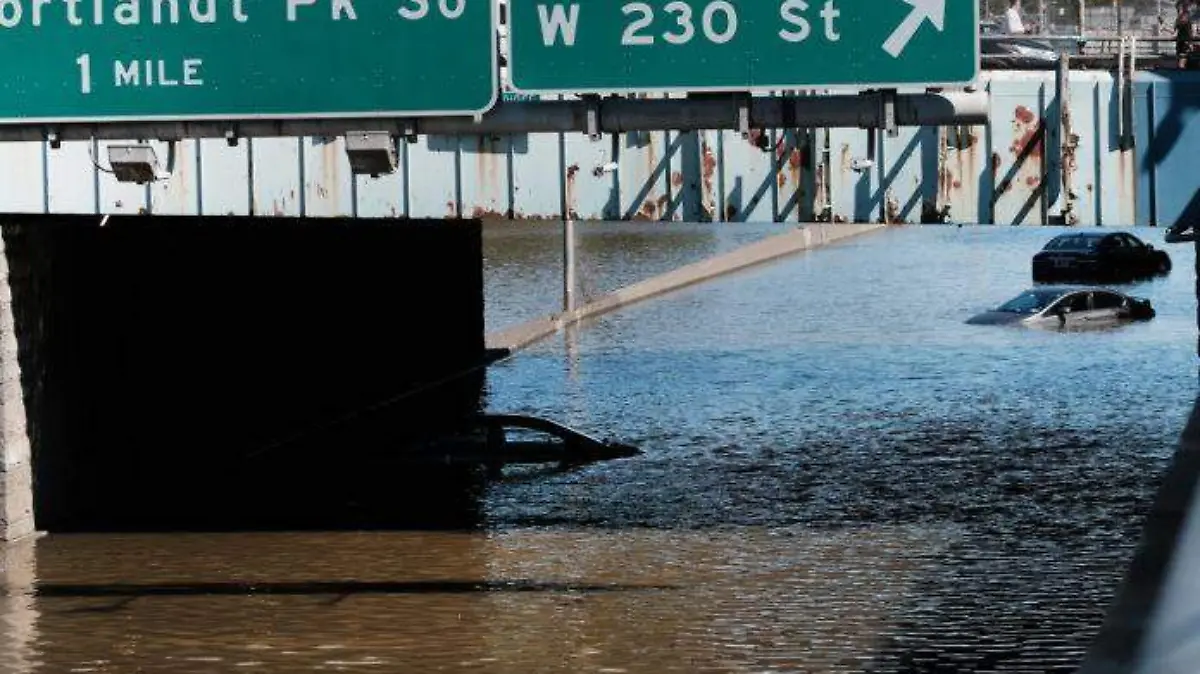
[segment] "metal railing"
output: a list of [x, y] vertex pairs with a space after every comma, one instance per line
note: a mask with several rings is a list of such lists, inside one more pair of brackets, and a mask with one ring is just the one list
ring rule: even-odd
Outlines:
[[[1171, 37], [1174, 31], [1175, 0], [1021, 0], [1018, 5], [1021, 18], [1029, 34], [1043, 37], [1052, 35], [1079, 34], [1112, 36]], [[985, 24], [1000, 25], [1009, 5], [1009, 0], [979, 0], [980, 16]]]
[[[1078, 67], [1116, 67], [1122, 59], [1132, 59], [1144, 68], [1162, 67], [1166, 61], [1173, 68], [1177, 57], [1174, 37], [1145, 37], [1130, 35], [1120, 37], [1105, 35], [1071, 35], [1018, 37], [1005, 35], [986, 35], [981, 37], [983, 66], [1000, 69], [1010, 67], [1047, 69], [1054, 66], [1055, 57], [1051, 54], [1025, 55], [998, 48], [989, 48], [989, 42], [999, 45], [1016, 39], [1031, 47], [1044, 46], [1045, 51], [1072, 57]], [[1195, 43], [1200, 47], [1200, 39]]]

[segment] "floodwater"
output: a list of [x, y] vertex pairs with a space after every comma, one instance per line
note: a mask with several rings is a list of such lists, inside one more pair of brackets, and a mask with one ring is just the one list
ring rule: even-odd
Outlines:
[[[186, 535], [53, 535], [6, 550], [0, 665], [11, 671], [84, 672], [368, 671], [593, 672], [895, 672], [1072, 671], [1099, 625], [1135, 545], [1139, 526], [1197, 393], [1196, 307], [1191, 246], [1171, 246], [1173, 274], [1126, 288], [1155, 302], [1155, 320], [1105, 332], [1067, 333], [963, 324], [966, 319], [1027, 287], [1029, 258], [1054, 232], [1047, 229], [930, 226], [892, 228], [623, 309], [493, 366], [486, 386], [489, 410], [546, 415], [594, 434], [639, 444], [645, 455], [561, 473], [515, 475], [487, 487], [476, 531]], [[591, 295], [779, 230], [776, 226], [650, 226], [584, 227], [581, 277]], [[559, 298], [556, 229], [490, 231], [485, 241], [490, 328], [552, 312]], [[1158, 230], [1133, 231], [1157, 243]]]

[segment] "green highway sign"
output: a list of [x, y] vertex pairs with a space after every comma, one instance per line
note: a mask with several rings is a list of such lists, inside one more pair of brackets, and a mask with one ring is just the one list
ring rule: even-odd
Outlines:
[[952, 86], [974, 82], [979, 72], [979, 0], [509, 0], [510, 73], [514, 90], [527, 92], [552, 93], [755, 90], [842, 86], [861, 87]]
[[478, 114], [493, 107], [497, 94], [496, 2], [490, 0], [115, 0], [0, 0], [0, 123], [109, 122], [163, 120], [325, 118]]

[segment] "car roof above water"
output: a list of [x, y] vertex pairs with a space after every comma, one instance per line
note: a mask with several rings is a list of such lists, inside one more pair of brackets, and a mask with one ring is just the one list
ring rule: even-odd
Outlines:
[[1102, 238], [1117, 233], [1113, 231], [1094, 231], [1081, 230], [1077, 231], [1065, 232], [1055, 236], [1052, 240], [1072, 237], [1095, 238]]
[[1086, 291], [1095, 291], [1099, 290], [1113, 292], [1119, 292], [1106, 287], [1076, 284], [1046, 284], [1033, 286], [1027, 290], [1042, 291], [1064, 294], [1071, 292]]
[[1123, 291], [1107, 287], [1088, 285], [1056, 284], [1047, 284], [1032, 286], [1021, 292], [1033, 292], [1042, 295], [1048, 295], [1056, 297], [1060, 297], [1075, 292], [1104, 292], [1113, 294], [1124, 297], [1132, 297]]
[[1060, 234], [1053, 237], [1044, 245], [1043, 250], [1059, 250], [1070, 251], [1094, 249], [1102, 239], [1114, 235], [1116, 232], [1102, 232], [1080, 231]]
[[1074, 239], [1088, 241], [1097, 241], [1107, 237], [1112, 236], [1116, 232], [1087, 232], [1081, 231], [1079, 232], [1070, 232], [1057, 235], [1050, 239], [1050, 243], [1054, 242]]

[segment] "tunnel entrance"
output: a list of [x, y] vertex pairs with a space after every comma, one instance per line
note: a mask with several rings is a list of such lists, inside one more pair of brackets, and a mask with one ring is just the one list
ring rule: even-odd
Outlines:
[[409, 467], [397, 460], [410, 437], [445, 427], [480, 409], [484, 372], [482, 256], [478, 221], [373, 221], [230, 217], [20, 216], [3, 220], [34, 470], [35, 512], [39, 529], [49, 531], [200, 530], [395, 527], [461, 528], [477, 521], [476, 477], [471, 471]]

